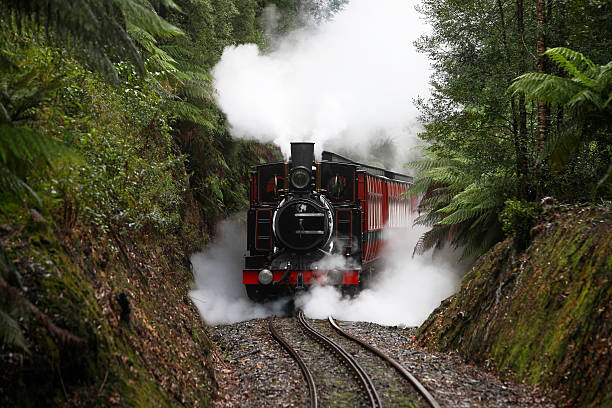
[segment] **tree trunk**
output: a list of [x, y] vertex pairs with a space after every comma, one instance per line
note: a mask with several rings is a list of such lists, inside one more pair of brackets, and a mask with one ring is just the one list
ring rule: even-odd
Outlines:
[[[528, 168], [527, 167], [526, 151], [527, 131], [527, 116], [525, 104], [525, 96], [521, 93], [518, 99], [518, 108], [519, 112], [518, 125], [518, 135], [515, 139], [515, 147], [517, 159], [518, 183], [519, 181], [518, 189], [519, 199], [527, 199], [527, 191], [526, 180]], [[524, 74], [526, 70], [524, 48], [524, 32], [523, 9], [523, 0], [517, 0], [517, 24], [519, 48], [518, 63], [518, 75]]]
[[[542, 73], [546, 72], [546, 65], [544, 53], [546, 50], [544, 31], [546, 23], [546, 7], [545, 0], [536, 0], [536, 9], [537, 31], [536, 44], [537, 60], [536, 60], [538, 72]], [[547, 107], [545, 101], [538, 100], [537, 105], [538, 118], [537, 131], [538, 153], [541, 153], [547, 134]]]
[[[525, 184], [526, 166], [525, 167], [526, 161], [524, 153], [521, 148], [521, 144], [519, 138], [515, 96], [511, 96], [510, 102], [512, 115], [511, 122], [516, 158], [516, 170], [518, 183], [517, 188], [517, 194], [520, 200], [526, 199], [526, 188]], [[507, 40], [506, 27], [503, 6], [501, 0], [497, 0], [497, 4], [499, 11], [502, 39], [505, 55], [506, 63], [509, 68], [512, 67], [510, 53]], [[508, 86], [511, 82], [516, 75], [512, 72], [508, 79]]]

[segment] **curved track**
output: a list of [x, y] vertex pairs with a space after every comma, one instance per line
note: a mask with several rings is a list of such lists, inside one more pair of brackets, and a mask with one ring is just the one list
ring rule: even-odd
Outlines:
[[316, 386], [313, 375], [304, 361], [295, 350], [278, 332], [273, 324], [274, 318], [269, 318], [269, 330], [274, 339], [284, 347], [287, 351], [297, 362], [303, 374], [308, 386], [309, 390], [311, 405], [310, 403], [311, 408], [318, 408], [318, 395]]
[[409, 372], [395, 360], [386, 355], [385, 353], [366, 342], [346, 332], [339, 327], [331, 316], [327, 318], [331, 326], [343, 336], [357, 343], [382, 358], [395, 368], [402, 376], [410, 382], [429, 404], [433, 408], [440, 408], [439, 404], [422, 384]]
[[352, 355], [336, 343], [316, 330], [307, 322], [303, 312], [300, 311], [297, 317], [298, 321], [310, 336], [336, 353], [356, 374], [364, 389], [372, 407], [377, 408], [382, 407], [382, 403], [374, 385], [370, 377], [354, 358]]
[[[296, 320], [310, 337], [335, 353], [355, 375], [359, 381], [372, 407], [377, 408], [382, 407], [382, 402], [371, 378], [351, 354], [338, 344], [312, 327], [308, 322], [303, 312], [299, 310]], [[440, 408], [439, 404], [428, 391], [415, 377], [396, 361], [377, 348], [340, 328], [331, 316], [327, 319], [331, 327], [344, 337], [358, 344], [379, 357], [395, 368], [399, 374], [409, 382], [421, 395], [432, 408]], [[318, 408], [319, 396], [313, 374], [303, 359], [289, 343], [282, 337], [273, 323], [275, 318], [269, 318], [269, 329], [272, 336], [297, 362], [303, 374], [309, 389], [311, 408]]]

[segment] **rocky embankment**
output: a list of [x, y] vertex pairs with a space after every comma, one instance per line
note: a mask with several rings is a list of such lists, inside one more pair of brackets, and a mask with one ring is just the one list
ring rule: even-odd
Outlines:
[[417, 343], [432, 350], [456, 352], [468, 361], [492, 367], [504, 377], [532, 384], [542, 384], [548, 389], [557, 391], [557, 399], [561, 405], [592, 407], [612, 406], [612, 209], [599, 207], [565, 208], [558, 207], [549, 210], [532, 230], [532, 241], [525, 251], [516, 253], [511, 239], [501, 242], [476, 262], [471, 270], [464, 278], [459, 292], [442, 303], [420, 328]]

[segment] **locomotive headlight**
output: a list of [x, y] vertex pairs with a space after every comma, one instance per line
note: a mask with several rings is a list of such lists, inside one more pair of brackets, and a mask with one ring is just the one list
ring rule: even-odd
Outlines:
[[271, 271], [267, 269], [263, 269], [259, 272], [258, 277], [258, 279], [261, 284], [266, 285], [270, 284], [271, 283], [273, 279], [273, 275]]
[[294, 188], [299, 189], [303, 189], [309, 185], [310, 179], [310, 173], [304, 167], [299, 167], [294, 169], [291, 175], [290, 180]]

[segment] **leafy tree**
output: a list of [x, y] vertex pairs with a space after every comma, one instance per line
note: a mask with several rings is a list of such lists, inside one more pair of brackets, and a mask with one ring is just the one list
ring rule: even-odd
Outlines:
[[[612, 134], [610, 130], [610, 119], [612, 115], [612, 61], [605, 65], [598, 65], [580, 53], [564, 47], [559, 47], [547, 50], [544, 54], [556, 63], [569, 77], [564, 77], [542, 73], [526, 73], [517, 78], [509, 88], [515, 94], [521, 92], [530, 98], [542, 100], [548, 103], [566, 108], [570, 116], [570, 120], [565, 130], [547, 144], [546, 154], [551, 154], [550, 159], [553, 165], [560, 167], [565, 166], [575, 152], [585, 143], [594, 142], [599, 144], [598, 148], [604, 150], [612, 143]], [[602, 185], [612, 173], [611, 165], [604, 176], [597, 184]]]
[[[432, 97], [419, 103], [424, 130], [419, 136], [429, 144], [426, 162], [417, 164], [419, 185], [414, 191], [425, 194], [422, 207], [424, 213], [418, 222], [433, 227], [420, 243], [419, 250], [447, 242], [466, 246], [468, 253], [480, 253], [502, 236], [497, 215], [503, 208], [505, 199], [535, 200], [549, 194], [564, 202], [578, 202], [591, 199], [590, 190], [609, 168], [610, 160], [608, 85], [609, 79], [606, 66], [582, 62], [575, 69], [566, 64], [546, 64], [546, 56], [537, 56], [544, 46], [567, 45], [592, 53], [596, 61], [609, 61], [612, 56], [608, 32], [612, 27], [612, 4], [596, 0], [579, 2], [534, 0], [498, 0], [494, 2], [458, 0], [424, 0], [419, 9], [434, 29], [416, 42], [417, 48], [428, 55], [433, 65]], [[572, 84], [572, 92], [581, 92], [591, 85], [599, 90], [580, 94], [585, 103], [581, 109], [556, 101], [549, 87], [537, 95], [525, 87], [513, 88], [516, 92], [506, 92], [514, 79], [532, 70], [541, 72], [522, 76], [526, 80], [563, 77], [559, 70], [574, 69], [583, 77], [579, 80], [571, 75], [565, 81]], [[586, 103], [594, 93], [601, 92], [599, 108]], [[462, 176], [461, 182], [445, 177], [458, 171]], [[552, 150], [554, 159], [550, 162], [541, 160]], [[565, 58], [569, 63], [579, 63], [567, 54]], [[606, 198], [608, 191], [600, 188], [599, 194]], [[471, 238], [484, 237], [479, 244]], [[574, 139], [583, 136], [579, 144]]]

